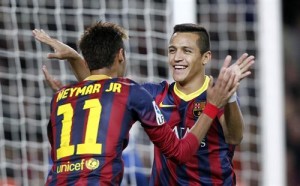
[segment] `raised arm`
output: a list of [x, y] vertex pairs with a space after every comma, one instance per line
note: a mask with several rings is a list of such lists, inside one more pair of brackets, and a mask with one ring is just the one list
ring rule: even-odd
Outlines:
[[[224, 109], [224, 113], [225, 114], [220, 117], [220, 121], [224, 132], [226, 142], [230, 144], [236, 145], [241, 143], [243, 137], [244, 125], [244, 121], [243, 116], [238, 103], [236, 93], [230, 98], [229, 103], [225, 105]], [[250, 56], [246, 53], [244, 53], [234, 64], [229, 67], [230, 68], [231, 68], [236, 77], [235, 81], [239, 82], [251, 74], [250, 67], [256, 62], [254, 61], [255, 57], [254, 56]]]
[[56, 39], [50, 37], [45, 31], [37, 29], [36, 29], [32, 31], [32, 32], [36, 40], [40, 41], [42, 43], [49, 45], [55, 51], [52, 53], [50, 53], [46, 56], [50, 59], [52, 59], [67, 60], [71, 66], [72, 69], [78, 81], [82, 81], [83, 80], [88, 76], [91, 74], [85, 64], [84, 60], [80, 54], [72, 48]]
[[[239, 85], [239, 81], [235, 81], [236, 79], [236, 75], [237, 74], [233, 73], [232, 69], [228, 67], [231, 61], [231, 57], [227, 56], [225, 59], [224, 64], [220, 71], [218, 78], [214, 85], [213, 84], [213, 78], [211, 77], [209, 86], [207, 90], [207, 103], [203, 112], [205, 114], [201, 114], [197, 121], [195, 126], [193, 127], [191, 131], [193, 134], [197, 135], [199, 144], [205, 136], [209, 128], [211, 123], [216, 116], [217, 116], [218, 110], [216, 110], [216, 108], [220, 109], [226, 105], [229, 99], [236, 91]], [[202, 123], [210, 123], [209, 125], [205, 125]]]

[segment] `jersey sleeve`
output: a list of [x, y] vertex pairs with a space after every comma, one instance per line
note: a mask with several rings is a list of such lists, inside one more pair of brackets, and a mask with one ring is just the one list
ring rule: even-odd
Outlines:
[[166, 124], [160, 127], [144, 127], [145, 132], [147, 133], [150, 139], [154, 144], [155, 146], [159, 148], [162, 153], [168, 158], [173, 161], [175, 161], [180, 164], [182, 164], [190, 160], [192, 157], [197, 151], [199, 147], [199, 143], [195, 135], [191, 133], [187, 133], [187, 135], [181, 139], [177, 138], [177, 137], [170, 127], [170, 126]]
[[165, 122], [164, 116], [162, 114], [160, 110], [151, 96], [143, 87], [139, 85], [135, 85], [132, 89], [131, 91], [129, 108], [133, 110], [133, 112], [137, 114], [138, 119], [143, 125], [150, 126], [159, 126], [164, 124]]
[[149, 94], [150, 92], [150, 94], [154, 100], [155, 98], [165, 87], [166, 86], [168, 86], [168, 83], [165, 81], [160, 82], [162, 83], [145, 83], [141, 84], [142, 87], [146, 89]]

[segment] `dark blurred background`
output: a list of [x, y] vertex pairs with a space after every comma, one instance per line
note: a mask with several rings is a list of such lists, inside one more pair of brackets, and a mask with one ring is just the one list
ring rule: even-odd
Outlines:
[[282, 0], [283, 14], [283, 38], [284, 48], [283, 46], [284, 53], [285, 75], [285, 106], [286, 136], [287, 152], [286, 156], [287, 160], [287, 178], [288, 184], [286, 185], [296, 186], [300, 185], [300, 116], [299, 112], [300, 98], [300, 50], [300, 0]]

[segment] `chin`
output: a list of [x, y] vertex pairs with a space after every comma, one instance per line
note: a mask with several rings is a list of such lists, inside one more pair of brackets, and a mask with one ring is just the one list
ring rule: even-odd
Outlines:
[[183, 81], [186, 77], [183, 73], [173, 72], [172, 76], [175, 81]]
[[184, 81], [184, 78], [179, 76], [173, 75], [173, 77], [174, 81], [179, 82], [180, 82]]

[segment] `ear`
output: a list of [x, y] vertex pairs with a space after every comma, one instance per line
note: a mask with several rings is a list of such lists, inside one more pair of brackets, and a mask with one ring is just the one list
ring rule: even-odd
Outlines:
[[204, 53], [202, 57], [202, 64], [205, 65], [209, 62], [210, 62], [211, 58], [211, 51], [208, 51]]
[[125, 61], [125, 52], [123, 48], [122, 47], [119, 51], [117, 57], [118, 55], [118, 62], [121, 63]]

